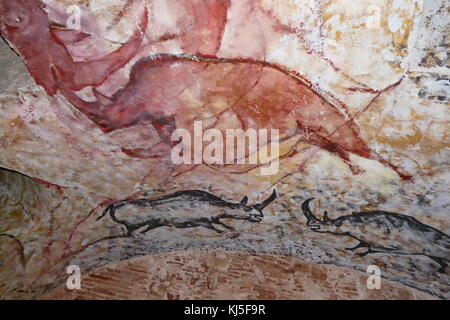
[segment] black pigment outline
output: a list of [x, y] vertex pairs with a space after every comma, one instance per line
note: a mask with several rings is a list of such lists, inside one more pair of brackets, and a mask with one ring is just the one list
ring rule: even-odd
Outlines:
[[[232, 219], [245, 220], [254, 223], [261, 222], [264, 216], [262, 210], [277, 198], [277, 194], [275, 190], [269, 198], [258, 204], [252, 205], [247, 205], [248, 198], [244, 197], [240, 203], [232, 203], [224, 200], [210, 193], [199, 190], [187, 190], [183, 191], [179, 191], [169, 195], [154, 199], [145, 198], [119, 201], [111, 204], [104, 210], [102, 215], [96, 219], [99, 220], [109, 213], [113, 221], [126, 227], [129, 237], [134, 231], [146, 226], [147, 228], [140, 233], [144, 234], [151, 230], [161, 227], [168, 226], [173, 226], [177, 228], [185, 228], [204, 227], [213, 230], [221, 235], [224, 231], [216, 228], [214, 224], [219, 225], [230, 231], [234, 231], [234, 228], [223, 223], [220, 219]], [[119, 220], [115, 215], [116, 210], [128, 205], [153, 208], [157, 206], [162, 205], [168, 200], [175, 200], [178, 198], [186, 198], [190, 201], [196, 201], [203, 202], [218, 208], [227, 208], [237, 210], [242, 210], [249, 213], [248, 217], [244, 217], [231, 214], [221, 213], [207, 218], [203, 217], [197, 218], [194, 216], [186, 222], [179, 223], [156, 217], [150, 217], [145, 221], [138, 224], [132, 224], [124, 220]], [[260, 213], [258, 215], [250, 214], [251, 210], [256, 210]]]
[[[421, 233], [425, 233], [430, 234], [432, 239], [441, 246], [450, 251], [450, 237], [441, 231], [430, 226], [422, 223], [413, 217], [401, 214], [383, 211], [356, 212], [333, 219], [329, 219], [327, 211], [325, 211], [323, 220], [318, 219], [309, 208], [309, 203], [315, 198], [309, 198], [302, 205], [302, 210], [307, 219], [307, 225], [312, 230], [319, 233], [327, 233], [340, 236], [347, 236], [359, 241], [359, 244], [351, 248], [346, 248], [346, 250], [353, 251], [359, 248], [367, 248], [367, 251], [357, 254], [359, 256], [365, 256], [371, 253], [389, 253], [413, 256], [420, 255], [426, 256], [440, 265], [439, 272], [444, 272], [447, 265], [446, 261], [450, 261], [450, 256], [437, 256], [427, 253], [412, 253], [408, 252], [408, 247], [401, 243], [393, 241], [392, 245], [388, 247], [377, 245], [376, 240], [372, 241], [362, 240], [364, 236], [355, 232], [345, 232], [321, 231], [319, 226], [333, 226], [337, 229], [345, 223], [354, 224], [352, 225], [362, 224], [367, 228], [365, 236], [371, 235], [376, 238], [378, 232], [384, 228], [390, 233], [390, 229], [397, 229], [406, 228], [419, 238], [421, 237]], [[418, 239], [422, 241], [430, 241], [427, 239]], [[382, 233], [385, 237], [387, 233]]]

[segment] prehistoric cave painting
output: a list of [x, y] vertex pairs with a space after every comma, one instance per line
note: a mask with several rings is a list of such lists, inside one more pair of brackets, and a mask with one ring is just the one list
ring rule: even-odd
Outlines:
[[[60, 80], [73, 91], [78, 91], [88, 86], [97, 86], [104, 82], [108, 76], [125, 65], [137, 52], [140, 46], [142, 38], [142, 31], [138, 31], [123, 45], [117, 50], [97, 60], [84, 62], [74, 62], [64, 44], [70, 39], [74, 41], [79, 41], [89, 35], [72, 30], [63, 28], [50, 22], [41, 2], [36, 0], [26, 1], [1, 0], [0, 5], [1, 33], [8, 41], [14, 45], [16, 50], [22, 57], [28, 70], [37, 83], [43, 87], [49, 95], [53, 96], [59, 89], [59, 84], [52, 73], [59, 71]], [[143, 30], [147, 27], [148, 19], [148, 14], [145, 9], [139, 29]]]
[[[351, 164], [349, 153], [369, 159], [377, 160], [395, 170], [403, 180], [408, 180], [412, 177], [371, 150], [359, 134], [359, 130], [352, 117], [333, 105], [312, 88], [311, 84], [299, 74], [277, 65], [251, 59], [226, 59], [208, 55], [178, 55], [164, 54], [140, 59], [133, 67], [128, 84], [109, 98], [95, 89], [115, 71], [121, 68], [134, 57], [141, 43], [143, 31], [137, 31], [122, 47], [100, 59], [87, 62], [73, 62], [61, 38], [81, 39], [74, 32], [52, 24], [39, 1], [14, 1], [2, 0], [1, 7], [4, 27], [1, 31], [23, 57], [30, 72], [38, 84], [42, 85], [50, 96], [60, 92], [78, 109], [93, 121], [106, 133], [145, 122], [151, 123], [158, 133], [163, 144], [153, 150], [127, 150], [126, 155], [143, 158], [168, 157], [170, 148], [174, 144], [170, 140], [172, 132], [178, 128], [191, 129], [194, 120], [212, 121], [210, 128], [225, 124], [228, 129], [279, 129], [281, 135], [289, 136], [301, 135], [304, 142], [312, 144], [337, 156], [346, 162], [355, 174], [362, 170]], [[80, 98], [76, 91], [91, 85], [97, 101], [88, 102]], [[148, 11], [144, 10], [139, 30], [146, 30], [148, 21]], [[235, 122], [229, 123], [229, 118], [237, 118]], [[43, 46], [49, 50], [40, 50]]]
[[[175, 39], [179, 40], [182, 52], [196, 54], [215, 55], [220, 48], [228, 17], [228, 11], [231, 4], [231, 0], [170, 0], [169, 2], [153, 1], [145, 3], [148, 8], [150, 21], [157, 21], [159, 16], [163, 15], [170, 23], [177, 26], [171, 28], [166, 25], [150, 28], [153, 33], [146, 33], [145, 37], [149, 43], [157, 45]], [[136, 13], [136, 0], [128, 0], [118, 12], [110, 25], [111, 28], [117, 25], [128, 15], [132, 15]], [[84, 45], [80, 43], [80, 48]]]
[[340, 236], [345, 236], [353, 238], [360, 242], [356, 247], [346, 249], [352, 251], [361, 248], [366, 248], [366, 251], [357, 254], [360, 256], [364, 256], [370, 253], [388, 253], [406, 255], [425, 255], [440, 265], [439, 271], [444, 273], [450, 259], [450, 237], [439, 230], [424, 224], [410, 216], [383, 211], [355, 212], [349, 215], [345, 215], [335, 219], [330, 219], [326, 210], [322, 220], [316, 217], [309, 208], [309, 204], [315, 198], [309, 198], [302, 205], [302, 210], [307, 219], [307, 226], [316, 232], [323, 233], [328, 233]]
[[437, 76], [421, 75], [414, 78], [415, 83], [420, 84], [420, 89], [418, 93], [418, 96], [423, 99], [433, 100], [445, 103], [450, 101], [450, 81], [449, 77], [445, 76]]
[[[139, 199], [119, 201], [109, 205], [97, 220], [99, 220], [109, 213], [113, 221], [126, 227], [129, 237], [133, 232], [145, 227], [147, 227], [139, 233], [144, 234], [151, 230], [161, 227], [168, 226], [172, 226], [176, 228], [185, 228], [204, 227], [215, 231], [220, 234], [225, 232], [215, 226], [221, 226], [230, 231], [234, 231], [234, 228], [224, 223], [221, 219], [231, 219], [244, 220], [253, 223], [261, 222], [264, 216], [263, 211], [266, 207], [276, 199], [277, 195], [275, 189], [270, 197], [258, 204], [248, 205], [248, 198], [244, 197], [240, 203], [234, 203], [226, 201], [208, 192], [197, 190], [187, 190], [178, 192], [155, 199]], [[130, 206], [141, 207], [145, 207], [149, 212], [144, 215], [140, 215], [123, 218], [117, 217], [116, 211], [129, 209]], [[212, 207], [217, 213], [211, 216], [211, 210], [207, 210], [207, 207]]]

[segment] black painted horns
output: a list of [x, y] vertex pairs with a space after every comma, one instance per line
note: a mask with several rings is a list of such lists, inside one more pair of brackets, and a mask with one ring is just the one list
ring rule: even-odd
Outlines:
[[254, 206], [254, 208], [261, 211], [265, 208], [277, 198], [277, 194], [275, 189], [272, 194], [269, 198], [265, 200], [261, 203]]
[[309, 223], [313, 221], [317, 221], [317, 219], [312, 212], [309, 207], [309, 203], [314, 200], [316, 199], [314, 198], [310, 198], [306, 200], [305, 200], [302, 205], [301, 207], [302, 207], [303, 214], [305, 215]]

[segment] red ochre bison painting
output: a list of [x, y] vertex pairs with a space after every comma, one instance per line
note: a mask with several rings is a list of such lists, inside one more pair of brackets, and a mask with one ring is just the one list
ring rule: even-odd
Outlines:
[[[121, 47], [99, 59], [75, 63], [66, 47], [67, 42], [75, 42], [90, 36], [52, 23], [49, 19], [42, 2], [35, 0], [1, 0], [0, 4], [1, 32], [21, 55], [30, 73], [38, 84], [42, 86], [50, 96], [60, 93], [105, 133], [143, 123], [151, 123], [168, 151], [172, 145], [171, 134], [178, 128], [190, 129], [195, 120], [209, 121], [210, 128], [219, 127], [219, 122], [225, 122], [229, 129], [278, 129], [283, 137], [302, 136], [302, 141], [316, 146], [337, 156], [346, 162], [355, 174], [359, 169], [351, 164], [349, 154], [354, 154], [364, 158], [376, 160], [395, 170], [402, 179], [409, 180], [411, 176], [403, 172], [374, 152], [362, 138], [354, 119], [320, 95], [306, 79], [299, 74], [282, 66], [248, 58], [223, 58], [215, 54], [225, 25], [228, 1], [207, 1], [206, 9], [200, 12], [207, 15], [212, 28], [208, 39], [202, 37], [197, 54], [160, 54], [143, 58], [137, 61], [132, 68], [128, 84], [110, 96], [103, 95], [96, 89], [116, 71], [122, 68], [134, 58], [143, 42], [143, 33], [149, 24], [148, 11], [144, 10], [134, 34]], [[76, 91], [91, 86], [97, 101], [87, 101], [79, 97]], [[156, 156], [152, 150], [128, 150], [127, 155], [144, 158]]]

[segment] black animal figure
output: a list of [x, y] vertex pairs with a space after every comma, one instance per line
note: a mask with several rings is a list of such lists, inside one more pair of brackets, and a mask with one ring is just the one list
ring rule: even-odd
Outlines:
[[[136, 230], [146, 227], [140, 234], [144, 234], [153, 229], [165, 226], [173, 226], [177, 228], [184, 228], [203, 227], [214, 230], [218, 233], [224, 233], [214, 225], [219, 225], [228, 230], [234, 230], [234, 228], [223, 223], [220, 219], [234, 219], [245, 220], [254, 223], [262, 221], [263, 217], [263, 209], [276, 199], [277, 195], [275, 189], [270, 197], [261, 203], [253, 205], [247, 205], [248, 198], [244, 197], [240, 203], [231, 203], [205, 191], [195, 190], [187, 190], [178, 192], [155, 199], [143, 199], [125, 200], [111, 204], [105, 209], [103, 213], [97, 220], [99, 220], [109, 212], [111, 217], [114, 222], [124, 225], [130, 236]], [[116, 210], [127, 208], [130, 210], [140, 207], [144, 207], [148, 208], [148, 213], [133, 215], [123, 219], [116, 217]], [[204, 206], [211, 206], [218, 213], [211, 215], [211, 210], [206, 210]]]
[[356, 246], [346, 250], [353, 250], [360, 248], [366, 248], [368, 250], [358, 255], [364, 256], [370, 253], [390, 253], [408, 255], [424, 255], [437, 262], [440, 266], [439, 272], [444, 272], [447, 262], [445, 261], [450, 261], [450, 237], [442, 232], [434, 228], [424, 224], [410, 216], [382, 211], [358, 212], [342, 216], [336, 219], [330, 219], [327, 212], [325, 210], [323, 220], [318, 219], [310, 210], [309, 204], [314, 198], [306, 200], [302, 205], [302, 210], [307, 219], [307, 224], [313, 231], [323, 233], [330, 233], [335, 235], [351, 237], [361, 242]]

